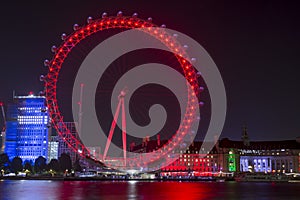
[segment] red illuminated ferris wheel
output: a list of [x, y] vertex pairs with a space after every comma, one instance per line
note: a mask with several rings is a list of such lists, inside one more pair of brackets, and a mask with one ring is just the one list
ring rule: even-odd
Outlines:
[[[74, 31], [69, 35], [63, 34], [61, 35], [62, 42], [60, 46], [52, 46], [51, 50], [54, 54], [51, 60], [45, 60], [44, 65], [49, 68], [47, 75], [41, 76], [41, 80], [45, 82], [45, 92], [46, 100], [53, 127], [57, 130], [58, 134], [69, 147], [71, 149], [83, 157], [90, 157], [90, 150], [83, 144], [81, 140], [75, 137], [70, 131], [64, 123], [62, 115], [58, 106], [57, 93], [57, 84], [60, 71], [65, 60], [76, 45], [80, 45], [81, 41], [82, 41], [94, 34], [109, 29], [118, 29], [123, 30], [136, 29], [146, 33], [158, 40], [169, 49], [173, 53], [183, 70], [185, 78], [190, 86], [188, 89], [188, 100], [183, 119], [175, 135], [177, 136], [175, 141], [170, 144], [170, 141], [160, 148], [160, 153], [150, 159], [154, 162], [161, 157], [166, 155], [172, 151], [176, 145], [179, 145], [190, 130], [191, 125], [195, 118], [195, 111], [197, 106], [199, 106], [198, 102], [199, 92], [200, 92], [197, 77], [197, 73], [189, 60], [184, 46], [183, 46], [176, 40], [176, 36], [164, 31], [165, 25], [160, 26], [160, 27], [152, 23], [152, 17], [145, 20], [139, 18], [135, 12], [132, 16], [123, 16], [122, 12], [118, 12], [117, 16], [109, 16], [105, 13], [103, 13], [101, 18], [95, 19], [88, 17], [87, 24], [80, 26], [76, 24], [72, 27]], [[136, 158], [126, 158], [126, 132], [123, 131], [123, 140], [124, 156], [121, 162], [126, 166], [130, 167], [132, 163], [137, 163]], [[101, 162], [105, 162], [107, 150], [108, 150], [112, 135], [110, 131], [103, 156]], [[115, 116], [116, 118], [121, 106], [124, 113], [124, 95], [119, 100], [119, 104]], [[115, 125], [115, 121], [113, 119], [111, 131], [113, 131]]]

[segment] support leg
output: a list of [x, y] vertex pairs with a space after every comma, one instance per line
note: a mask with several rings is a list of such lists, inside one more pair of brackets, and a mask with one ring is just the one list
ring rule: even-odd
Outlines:
[[114, 131], [118, 117], [120, 109], [121, 104], [121, 100], [120, 99], [114, 116], [114, 117], [111, 127], [108, 138], [106, 143], [105, 150], [103, 156], [103, 161], [105, 161], [109, 146], [110, 146], [111, 141]]
[[122, 133], [123, 143], [123, 147], [124, 163], [125, 168], [126, 166], [126, 158], [127, 160], [126, 151], [127, 150], [126, 143], [126, 116], [124, 102], [124, 98], [122, 98]]

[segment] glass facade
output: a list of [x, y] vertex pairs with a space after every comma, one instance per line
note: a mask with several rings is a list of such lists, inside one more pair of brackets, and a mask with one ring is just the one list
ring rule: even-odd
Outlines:
[[[78, 157], [78, 156], [77, 152], [76, 152], [70, 148], [67, 144], [62, 138], [58, 136], [58, 143], [59, 141], [58, 150], [58, 154], [59, 156], [63, 153], [69, 154], [72, 161], [72, 163], [74, 163]], [[78, 122], [64, 122], [64, 123], [69, 131], [70, 131], [72, 135], [78, 139], [79, 139], [79, 135], [76, 129], [76, 123]], [[61, 130], [61, 125], [59, 127]]]
[[28, 160], [34, 162], [35, 159], [40, 156], [47, 158], [48, 150], [48, 134], [49, 126], [48, 128], [49, 120], [48, 110], [45, 104], [45, 98], [41, 96], [36, 96], [31, 95], [27, 96], [14, 96], [14, 103], [8, 106], [6, 128], [6, 134], [5, 151], [8, 155], [11, 160], [14, 156], [19, 156], [23, 161]]
[[52, 161], [50, 160], [53, 159], [58, 159], [58, 152], [59, 142], [58, 142], [53, 139], [52, 141], [52, 138], [50, 142], [49, 140], [48, 149], [48, 162]]

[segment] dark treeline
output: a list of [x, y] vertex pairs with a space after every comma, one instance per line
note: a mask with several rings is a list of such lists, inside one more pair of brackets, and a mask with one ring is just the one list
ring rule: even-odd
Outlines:
[[74, 172], [78, 172], [82, 171], [82, 167], [80, 165], [79, 160], [76, 160], [73, 164], [69, 155], [65, 153], [62, 153], [60, 157], [57, 159], [51, 159], [49, 163], [47, 165], [46, 160], [44, 157], [40, 156], [33, 162], [27, 161], [22, 162], [21, 158], [16, 156], [11, 160], [10, 161], [8, 155], [4, 153], [0, 155], [0, 165], [1, 175], [7, 174], [9, 173], [13, 173], [17, 174], [21, 172], [25, 172], [27, 174], [25, 175], [36, 174], [43, 174], [60, 175], [69, 173]]

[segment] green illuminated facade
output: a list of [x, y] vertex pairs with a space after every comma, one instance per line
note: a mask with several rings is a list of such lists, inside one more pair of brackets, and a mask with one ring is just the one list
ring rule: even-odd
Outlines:
[[236, 157], [232, 150], [229, 151], [228, 162], [228, 168], [230, 172], [235, 172], [236, 170]]

